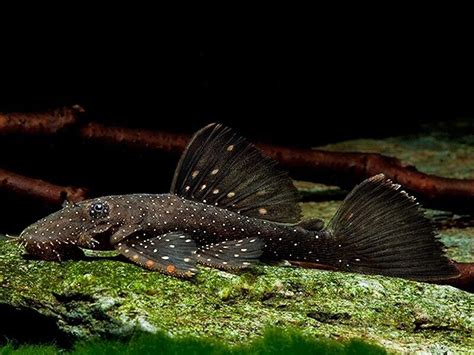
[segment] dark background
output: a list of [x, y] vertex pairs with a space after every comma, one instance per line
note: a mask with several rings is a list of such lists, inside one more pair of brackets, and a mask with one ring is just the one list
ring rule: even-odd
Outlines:
[[379, 33], [375, 29], [367, 32], [348, 31], [337, 36], [326, 37], [319, 35], [302, 37], [279, 35], [229, 43], [207, 44], [201, 42], [183, 43], [164, 43], [150, 33], [145, 37], [98, 36], [91, 43], [89, 38], [50, 43], [42, 38], [28, 38], [28, 42], [9, 47], [0, 57], [0, 74], [1, 82], [0, 111], [35, 110], [80, 102], [96, 120], [138, 127], [168, 128], [190, 132], [211, 121], [225, 122], [255, 139], [307, 146], [361, 136], [381, 136], [417, 130], [419, 121], [446, 120], [461, 116], [473, 116], [474, 73], [471, 46], [454, 32], [450, 35], [427, 29], [422, 33]]
[[[474, 66], [469, 27], [452, 27], [436, 20], [416, 31], [397, 21], [384, 28], [377, 24], [367, 26], [361, 22], [337, 30], [334, 26], [292, 32], [271, 27], [262, 33], [243, 38], [227, 37], [212, 42], [206, 37], [189, 39], [191, 33], [179, 38], [150, 29], [128, 25], [121, 31], [109, 29], [86, 35], [80, 31], [71, 36], [61, 36], [61, 25], [47, 33], [31, 30], [19, 36], [4, 37], [0, 49], [0, 111], [38, 111], [65, 105], [80, 104], [87, 110], [89, 119], [109, 124], [154, 129], [163, 129], [190, 133], [210, 122], [219, 121], [234, 127], [252, 140], [307, 147], [358, 137], [379, 137], [418, 132], [427, 128], [421, 124], [462, 117], [474, 117]], [[0, 137], [0, 167], [60, 184], [90, 187], [94, 196], [112, 193], [166, 192], [178, 157], [87, 144], [73, 137], [40, 139], [20, 137]], [[47, 207], [6, 194], [1, 194], [0, 212], [6, 217], [2, 225], [10, 224], [17, 230], [58, 207]]]

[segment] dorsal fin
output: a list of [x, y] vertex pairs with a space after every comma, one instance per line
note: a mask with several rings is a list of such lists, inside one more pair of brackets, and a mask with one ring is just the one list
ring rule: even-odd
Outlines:
[[235, 134], [231, 129], [218, 124], [210, 124], [199, 131], [194, 135], [180, 159], [172, 183], [171, 192], [188, 199], [225, 208], [252, 217], [281, 222], [296, 222], [300, 219], [301, 210], [297, 203], [299, 197], [296, 189], [287, 174], [276, 169], [276, 162], [268, 157], [264, 157], [258, 149], [243, 138]]

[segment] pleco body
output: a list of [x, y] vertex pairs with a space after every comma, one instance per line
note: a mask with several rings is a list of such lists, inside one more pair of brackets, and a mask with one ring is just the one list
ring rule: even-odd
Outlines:
[[179, 162], [169, 195], [138, 194], [107, 196], [72, 204], [26, 228], [18, 239], [29, 253], [46, 260], [60, 260], [81, 255], [80, 248], [109, 250], [115, 249], [132, 261], [150, 270], [157, 270], [170, 275], [187, 278], [197, 274], [197, 263], [225, 270], [246, 268], [261, 260], [286, 260], [299, 265], [313, 265], [335, 270], [387, 275], [425, 281], [458, 277], [458, 271], [445, 256], [432, 225], [413, 198], [381, 174], [364, 181], [349, 194], [336, 214], [325, 229], [319, 219], [299, 222], [301, 211], [298, 202], [298, 193], [287, 174], [278, 170], [273, 160], [263, 156], [257, 148], [222, 125], [212, 123], [195, 134]]

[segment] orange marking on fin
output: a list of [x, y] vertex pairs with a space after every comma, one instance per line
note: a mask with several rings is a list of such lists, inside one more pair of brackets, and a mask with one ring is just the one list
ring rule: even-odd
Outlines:
[[151, 268], [155, 265], [155, 262], [151, 260], [147, 260], [145, 264], [146, 267]]
[[173, 265], [171, 264], [167, 266], [166, 271], [169, 273], [173, 273], [176, 269], [177, 268]]

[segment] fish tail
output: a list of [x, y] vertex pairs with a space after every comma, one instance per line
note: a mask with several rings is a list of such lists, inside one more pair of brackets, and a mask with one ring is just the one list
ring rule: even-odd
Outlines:
[[360, 273], [377, 274], [423, 281], [431, 281], [450, 278], [459, 276], [459, 272], [450, 260], [445, 256], [441, 242], [437, 238], [435, 229], [430, 220], [426, 218], [418, 203], [397, 185], [393, 183], [381, 173], [364, 181], [352, 190], [328, 225], [323, 231], [324, 247], [318, 254], [326, 260], [320, 260], [340, 270]]

